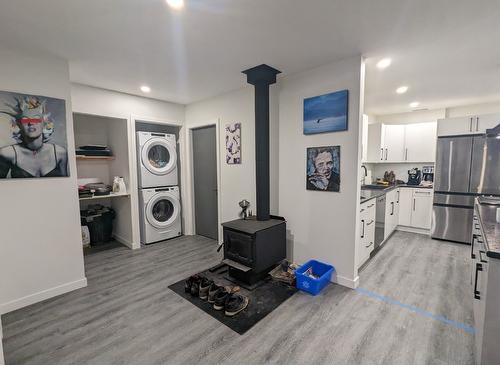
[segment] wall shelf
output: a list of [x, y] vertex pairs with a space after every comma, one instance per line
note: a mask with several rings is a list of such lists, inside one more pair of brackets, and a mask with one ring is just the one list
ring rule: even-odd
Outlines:
[[103, 161], [113, 160], [116, 158], [113, 156], [92, 156], [76, 155], [76, 160], [88, 160], [90, 161], [94, 160], [94, 161], [98, 160]]
[[95, 196], [89, 197], [79, 198], [80, 201], [88, 200], [107, 199], [112, 198], [129, 196], [130, 195], [127, 191], [127, 193], [115, 193], [111, 192], [109, 195], [99, 196]]

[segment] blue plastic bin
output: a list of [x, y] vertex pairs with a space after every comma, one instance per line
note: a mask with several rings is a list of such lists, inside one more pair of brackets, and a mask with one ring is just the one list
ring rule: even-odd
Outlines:
[[[309, 293], [313, 295], [317, 295], [331, 280], [332, 275], [335, 270], [335, 268], [331, 265], [320, 262], [316, 260], [310, 260], [295, 270], [296, 278], [296, 287], [301, 290]], [[304, 274], [311, 266], [312, 268], [313, 274], [320, 277], [317, 279], [308, 276]]]

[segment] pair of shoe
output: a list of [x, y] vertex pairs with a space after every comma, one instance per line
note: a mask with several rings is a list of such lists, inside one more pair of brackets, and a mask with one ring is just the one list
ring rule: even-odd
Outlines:
[[244, 310], [248, 305], [249, 301], [248, 297], [236, 293], [239, 289], [239, 287], [219, 287], [217, 291], [214, 294], [213, 298], [214, 304], [213, 306], [215, 310], [224, 310], [226, 316], [234, 316]]
[[203, 300], [207, 300], [209, 288], [214, 284], [214, 282], [203, 276], [198, 275], [194, 275], [187, 279], [185, 283], [185, 293], [189, 293], [193, 296], [197, 296]]
[[185, 283], [185, 292], [189, 293], [193, 296], [198, 296], [200, 299], [208, 301], [208, 303], [213, 304], [213, 308], [216, 310], [225, 310], [225, 314], [228, 316], [234, 316], [246, 308], [249, 301], [247, 297], [235, 293], [241, 289], [237, 286], [233, 287], [229, 286], [226, 287], [218, 285], [212, 280], [200, 275], [194, 275], [187, 279]]

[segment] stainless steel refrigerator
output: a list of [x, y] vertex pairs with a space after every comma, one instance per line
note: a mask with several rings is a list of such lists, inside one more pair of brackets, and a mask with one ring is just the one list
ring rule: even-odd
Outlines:
[[470, 243], [474, 200], [475, 196], [500, 196], [500, 123], [496, 128], [488, 130], [486, 134], [478, 135], [449, 136], [439, 137], [437, 143], [437, 150], [434, 187], [434, 196], [431, 235], [434, 238], [465, 243]]

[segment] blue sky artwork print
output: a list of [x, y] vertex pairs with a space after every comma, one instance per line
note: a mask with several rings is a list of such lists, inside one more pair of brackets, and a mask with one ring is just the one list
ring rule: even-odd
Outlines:
[[348, 114], [348, 89], [339, 91], [314, 97], [304, 99], [304, 135], [330, 132], [343, 131], [347, 130]]

